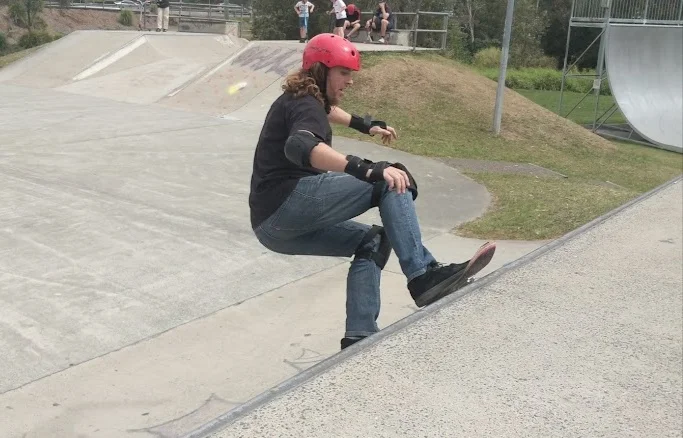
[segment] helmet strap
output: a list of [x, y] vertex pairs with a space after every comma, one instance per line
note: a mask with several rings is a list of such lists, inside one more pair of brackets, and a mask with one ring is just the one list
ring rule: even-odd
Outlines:
[[326, 90], [327, 84], [327, 79], [329, 71], [329, 68], [325, 65], [321, 63], [321, 65], [323, 72], [322, 84], [319, 84], [319, 88], [322, 94], [325, 107], [326, 114], [329, 114], [331, 110], [331, 106], [329, 102]]

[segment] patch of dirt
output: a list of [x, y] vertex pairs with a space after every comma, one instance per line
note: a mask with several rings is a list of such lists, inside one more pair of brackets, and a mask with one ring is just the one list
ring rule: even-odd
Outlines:
[[133, 13], [134, 20], [132, 26], [125, 26], [118, 23], [119, 12], [110, 11], [55, 9], [44, 9], [42, 17], [50, 30], [64, 34], [77, 30], [132, 30], [137, 29], [137, 24], [138, 14]]
[[[133, 13], [133, 26], [125, 26], [118, 23], [119, 12], [115, 11], [69, 9], [49, 8], [44, 8], [40, 15], [40, 17], [46, 25], [46, 29], [51, 33], [56, 33], [64, 35], [76, 30], [134, 30], [138, 29], [139, 14]], [[0, 31], [6, 35], [10, 43], [15, 44], [21, 36], [28, 31], [25, 29], [14, 25], [10, 19], [7, 6], [0, 6]]]

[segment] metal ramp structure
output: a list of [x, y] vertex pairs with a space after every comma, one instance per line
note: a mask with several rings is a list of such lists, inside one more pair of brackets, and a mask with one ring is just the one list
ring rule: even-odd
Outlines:
[[[683, 0], [573, 0], [566, 43], [560, 99], [558, 113], [566, 118], [590, 95], [593, 101], [593, 121], [585, 126], [600, 135], [678, 152], [683, 152], [683, 135], [680, 122], [683, 118], [683, 107], [681, 77], [683, 73]], [[592, 79], [593, 85], [572, 108], [565, 112], [563, 108], [566, 80], [571, 77], [582, 77]], [[572, 30], [578, 27], [601, 28], [600, 32], [575, 60], [569, 62], [569, 47], [572, 41]], [[597, 42], [599, 46], [598, 57], [595, 73], [575, 73], [575, 66]], [[606, 80], [616, 102], [599, 114], [600, 91]], [[628, 124], [616, 122], [611, 118], [620, 110]]]

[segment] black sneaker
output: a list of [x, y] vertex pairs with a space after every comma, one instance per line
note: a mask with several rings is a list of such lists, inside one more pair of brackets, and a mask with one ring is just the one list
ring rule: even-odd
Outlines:
[[418, 307], [423, 307], [432, 303], [448, 295], [469, 283], [468, 279], [483, 269], [491, 260], [495, 252], [495, 243], [488, 242], [479, 248], [472, 258], [466, 262], [446, 265], [435, 263], [430, 264], [426, 273], [414, 279], [408, 283], [408, 288], [415, 302]]
[[360, 341], [366, 337], [344, 337], [341, 341], [341, 350], [342, 350]]

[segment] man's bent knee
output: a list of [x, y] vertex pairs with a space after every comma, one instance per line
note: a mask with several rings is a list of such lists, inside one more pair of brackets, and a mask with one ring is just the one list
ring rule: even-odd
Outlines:
[[[371, 207], [376, 207], [380, 205], [381, 201], [385, 194], [389, 192], [388, 184], [384, 181], [374, 182], [371, 197]], [[407, 188], [413, 199], [416, 200], [418, 193], [418, 189], [416, 181], [412, 175], [405, 166], [400, 163], [393, 163], [391, 166], [399, 169], [405, 171], [409, 179], [410, 184]]]
[[[355, 254], [355, 259], [366, 259], [371, 260], [381, 269], [383, 270], [390, 256], [392, 249], [383, 227], [375, 225], [373, 225], [363, 238], [358, 247]], [[377, 246], [373, 243], [376, 236], [379, 236], [379, 243]]]

